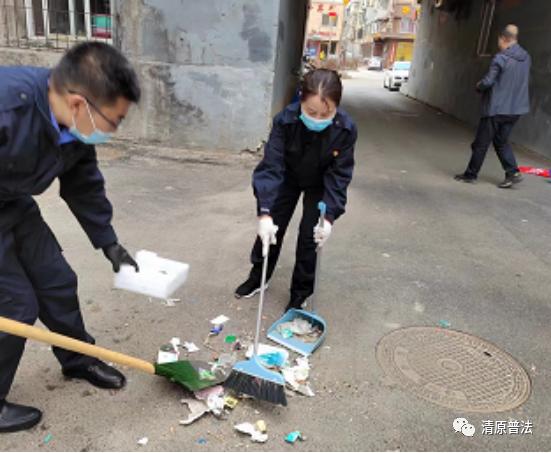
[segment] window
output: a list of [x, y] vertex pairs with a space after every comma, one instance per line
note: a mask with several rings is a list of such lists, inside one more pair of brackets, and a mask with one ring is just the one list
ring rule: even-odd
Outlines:
[[336, 41], [332, 41], [330, 44], [330, 55], [335, 55], [337, 52], [337, 43]]
[[411, 18], [403, 17], [400, 22], [400, 33], [414, 33], [414, 22]]
[[337, 27], [338, 21], [338, 16], [334, 13], [330, 13], [328, 14], [323, 14], [322, 17], [322, 26], [335, 27]]
[[58, 48], [61, 43], [62, 47], [80, 39], [103, 39], [109, 42], [112, 38], [112, 0], [25, 0], [27, 38], [37, 40], [44, 40]]

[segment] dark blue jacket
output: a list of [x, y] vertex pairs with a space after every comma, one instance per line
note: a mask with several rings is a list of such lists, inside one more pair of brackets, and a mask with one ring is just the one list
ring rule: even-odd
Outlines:
[[[299, 117], [300, 113], [300, 103], [289, 104], [282, 112], [275, 116], [269, 139], [265, 146], [264, 157], [253, 173], [253, 186], [257, 202], [258, 214], [269, 213], [274, 206], [280, 187], [291, 179], [293, 160], [289, 155], [301, 145], [295, 142], [299, 136], [296, 129], [304, 127]], [[343, 110], [339, 108], [332, 124], [327, 130], [327, 140], [320, 152], [320, 166], [323, 173], [324, 201], [327, 206], [327, 218], [333, 221], [345, 212], [345, 207], [347, 200], [347, 188], [351, 181], [354, 167], [354, 148], [357, 137], [357, 128], [348, 114]]]
[[509, 48], [496, 54], [486, 75], [478, 84], [479, 89], [483, 91], [482, 108], [482, 117], [489, 117], [499, 115], [522, 115], [530, 112], [529, 85], [531, 59], [528, 53], [519, 45], [515, 44]]
[[48, 82], [50, 74], [49, 69], [26, 67], [0, 67], [0, 232], [8, 230], [18, 223], [23, 216], [39, 212], [38, 207], [32, 197], [45, 191], [57, 177], [60, 182], [60, 195], [64, 199], [95, 247], [100, 248], [116, 242], [117, 238], [111, 225], [112, 207], [105, 194], [104, 180], [98, 168], [95, 148], [77, 141], [58, 146], [59, 133], [52, 124], [48, 98]]

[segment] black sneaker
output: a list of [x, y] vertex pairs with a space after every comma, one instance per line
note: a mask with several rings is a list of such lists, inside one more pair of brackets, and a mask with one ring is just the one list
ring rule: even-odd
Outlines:
[[454, 178], [457, 181], [459, 181], [467, 183], [476, 183], [476, 177], [468, 176], [464, 174], [457, 174], [459, 175], [455, 175]]
[[515, 174], [509, 175], [506, 176], [503, 182], [498, 185], [499, 188], [504, 188], [502, 189], [510, 188], [515, 184], [519, 183], [523, 180], [523, 176], [520, 172], [516, 172]]
[[[260, 292], [260, 279], [250, 277], [236, 289], [234, 294], [237, 299], [244, 298], [250, 298], [254, 296]], [[266, 282], [266, 290], [268, 287], [270, 283]]]
[[292, 299], [287, 306], [284, 311], [284, 313], [292, 309], [302, 309], [304, 304], [305, 300], [301, 298], [295, 298], [297, 299]]

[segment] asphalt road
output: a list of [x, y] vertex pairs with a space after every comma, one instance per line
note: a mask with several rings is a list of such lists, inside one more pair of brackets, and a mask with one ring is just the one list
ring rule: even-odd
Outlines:
[[[495, 154], [491, 150], [477, 185], [458, 184], [451, 178], [466, 166], [473, 129], [399, 94], [383, 90], [381, 74], [357, 73], [346, 84], [344, 105], [358, 123], [357, 163], [347, 214], [337, 223], [324, 255], [318, 308], [329, 324], [329, 338], [312, 359], [312, 384], [316, 397], [290, 397], [288, 408], [276, 408], [248, 400], [241, 402], [225, 421], [208, 415], [187, 428], [177, 424], [187, 413], [180, 401], [185, 392], [161, 379], [126, 370], [130, 384], [121, 392], [98, 391], [84, 382], [65, 381], [48, 347], [29, 342], [10, 400], [35, 405], [46, 411], [43, 423], [29, 432], [0, 436], [1, 450], [277, 450], [548, 450], [551, 443], [549, 428], [551, 346], [550, 342], [551, 186], [542, 178], [531, 177], [511, 191], [495, 188], [503, 176]], [[122, 243], [133, 251], [144, 248], [192, 264], [189, 282], [175, 297], [182, 299], [174, 308], [142, 296], [111, 290], [111, 268], [100, 253], [94, 251], [54, 188], [39, 199], [44, 213], [80, 278], [81, 303], [88, 328], [99, 344], [153, 361], [158, 347], [174, 336], [197, 343], [202, 350], [195, 356], [210, 359], [213, 353], [202, 346], [211, 318], [223, 313], [230, 318], [224, 332], [244, 338], [253, 331], [256, 304], [233, 299], [233, 289], [247, 275], [249, 250], [255, 235], [255, 205], [249, 183], [254, 157], [168, 158], [141, 154], [123, 148], [104, 151], [102, 165], [116, 214], [114, 223]], [[408, 393], [383, 375], [375, 356], [377, 342], [387, 333], [406, 326], [436, 326], [444, 319], [454, 328], [487, 339], [513, 355], [529, 372], [534, 389], [528, 402], [512, 412], [488, 414], [461, 413], [435, 405]], [[296, 237], [291, 227], [268, 295], [265, 325], [276, 319], [286, 305]], [[479, 430], [483, 420], [532, 420], [534, 434], [465, 437], [452, 430], [452, 421], [458, 416], [466, 417]], [[232, 430], [235, 423], [265, 419], [270, 437], [266, 445], [254, 444]], [[308, 439], [291, 447], [282, 437], [293, 430], [301, 430]], [[551, 167], [545, 160], [521, 152], [519, 161]], [[212, 342], [213, 348], [224, 350], [221, 336]], [[147, 447], [137, 446], [138, 438], [149, 437]]]

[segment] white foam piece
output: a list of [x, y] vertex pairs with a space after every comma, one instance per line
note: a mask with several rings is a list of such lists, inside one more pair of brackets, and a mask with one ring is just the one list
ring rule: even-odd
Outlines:
[[179, 288], [186, 282], [189, 271], [189, 266], [188, 264], [159, 257], [156, 253], [144, 250], [137, 251], [135, 259], [138, 264], [140, 271], [136, 272], [132, 266], [128, 265], [123, 265], [118, 273], [115, 274], [114, 281], [114, 287], [118, 289], [122, 289], [146, 295], [152, 297], [167, 299]]

